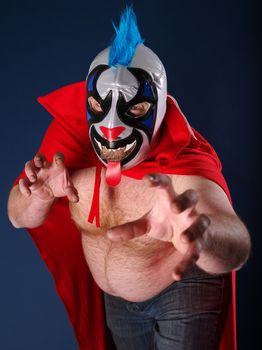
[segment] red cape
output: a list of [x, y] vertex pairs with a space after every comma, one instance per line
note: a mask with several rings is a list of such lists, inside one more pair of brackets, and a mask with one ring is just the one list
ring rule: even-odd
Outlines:
[[[109, 334], [105, 326], [103, 301], [101, 291], [95, 283], [88, 268], [83, 254], [79, 232], [70, 217], [67, 198], [62, 198], [54, 205], [48, 218], [43, 225], [35, 229], [27, 229], [38, 248], [42, 258], [53, 275], [57, 291], [65, 306], [81, 350], [108, 350], [113, 348]], [[230, 199], [228, 188], [221, 171], [221, 164], [214, 150], [204, 138], [196, 131], [190, 127], [174, 99], [168, 96], [167, 101], [167, 111], [160, 130], [159, 141], [145, 161], [130, 169], [123, 171], [122, 175], [141, 180], [145, 174], [152, 172], [171, 174], [197, 175], [212, 180], [222, 187]], [[88, 136], [88, 126], [86, 116], [86, 93], [85, 82], [80, 82], [61, 88], [37, 100], [51, 113], [54, 118], [48, 129], [38, 152], [43, 153], [50, 162], [55, 152], [59, 151], [65, 153], [65, 164], [70, 171], [81, 168], [96, 167], [96, 178], [92, 205], [88, 219], [91, 223], [96, 218], [96, 225], [99, 226], [99, 196], [101, 164], [94, 152]], [[220, 348], [220, 350], [236, 350], [235, 284], [235, 273], [232, 273], [232, 303]], [[24, 176], [23, 172], [16, 181]]]

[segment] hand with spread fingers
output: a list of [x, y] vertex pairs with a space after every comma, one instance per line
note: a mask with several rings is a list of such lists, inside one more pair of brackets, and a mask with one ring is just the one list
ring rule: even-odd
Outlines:
[[130, 222], [123, 225], [112, 228], [107, 232], [107, 236], [111, 241], [129, 240], [142, 235], [146, 234], [156, 239], [172, 242], [175, 248], [182, 254], [182, 258], [179, 264], [174, 268], [173, 277], [176, 280], [180, 280], [185, 272], [198, 260], [205, 239], [205, 235], [210, 224], [210, 220], [207, 215], [197, 212], [196, 207], [198, 200], [198, 195], [196, 191], [192, 190], [188, 190], [178, 195], [174, 189], [170, 177], [162, 174], [149, 174], [144, 179], [149, 186], [158, 188], [158, 199], [149, 212], [141, 218], [133, 222]]
[[67, 196], [69, 201], [76, 202], [79, 200], [77, 191], [74, 186], [70, 178], [70, 176], [64, 164], [64, 155], [58, 152], [54, 154], [52, 163], [47, 161], [45, 157], [41, 154], [37, 154], [32, 161], [28, 161], [25, 165], [26, 178], [20, 179], [19, 186], [20, 191], [24, 196], [29, 197], [33, 194], [44, 201], [52, 200], [55, 198]]
[[19, 184], [17, 185], [11, 190], [8, 202], [8, 211], [12, 224], [17, 228], [25, 227], [30, 228], [34, 228], [39, 226], [44, 223], [56, 199], [60, 197], [67, 197], [70, 202], [78, 202], [79, 198], [78, 193], [70, 177], [69, 173], [64, 164], [64, 154], [57, 152], [54, 155], [52, 162], [48, 162], [43, 154], [38, 154], [33, 159], [25, 164], [25, 171], [26, 177], [19, 180]]

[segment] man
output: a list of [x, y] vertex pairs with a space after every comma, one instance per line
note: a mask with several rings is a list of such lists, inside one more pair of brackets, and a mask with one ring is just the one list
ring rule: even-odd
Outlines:
[[[232, 340], [221, 342], [231, 303], [231, 271], [239, 269], [249, 257], [250, 241], [247, 230], [232, 208], [227, 187], [221, 172], [221, 166], [215, 152], [203, 137], [190, 127], [174, 99], [167, 95], [165, 70], [159, 58], [143, 44], [132, 8], [127, 8], [122, 17], [115, 39], [110, 47], [101, 52], [91, 64], [86, 84], [78, 83], [58, 90], [38, 100], [55, 116], [36, 157], [27, 163], [18, 183], [11, 191], [9, 201], [9, 217], [15, 227], [26, 227], [37, 244], [43, 258], [54, 275], [58, 291], [68, 310], [81, 349], [109, 349], [103, 339], [102, 306], [96, 285], [104, 292], [106, 319], [117, 349], [163, 349], [194, 350], [233, 349]], [[87, 265], [96, 283], [89, 278]], [[95, 341], [94, 329], [99, 333]]]

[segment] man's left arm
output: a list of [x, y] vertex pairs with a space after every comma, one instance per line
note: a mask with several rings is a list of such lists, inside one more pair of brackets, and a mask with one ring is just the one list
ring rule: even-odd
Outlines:
[[172, 180], [178, 193], [184, 193], [189, 189], [193, 189], [196, 193], [198, 198], [195, 209], [197, 215], [205, 214], [210, 222], [203, 234], [200, 245], [201, 245], [198, 259], [196, 263], [199, 267], [208, 272], [213, 273], [221, 273], [228, 272], [232, 270], [238, 270], [247, 260], [250, 253], [251, 242], [249, 234], [245, 226], [234, 210], [226, 194], [222, 188], [214, 182], [198, 176], [191, 176], [186, 175], [182, 176], [176, 177]]
[[246, 228], [233, 209], [227, 196], [221, 187], [215, 183], [199, 176], [179, 175], [169, 176], [161, 174], [149, 174], [145, 178], [146, 183], [157, 190], [157, 200], [152, 205], [152, 209], [145, 215], [137, 220], [110, 229], [106, 234], [111, 241], [129, 240], [145, 234], [156, 239], [172, 242], [180, 257], [180, 261], [174, 268], [173, 276], [175, 280], [181, 279], [183, 275], [193, 264], [197, 264], [200, 268], [210, 273], [226, 273], [230, 271], [239, 269], [247, 260], [250, 252], [250, 237]]

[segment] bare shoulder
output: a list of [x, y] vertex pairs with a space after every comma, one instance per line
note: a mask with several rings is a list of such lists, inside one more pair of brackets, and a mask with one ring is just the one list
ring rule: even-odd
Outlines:
[[199, 200], [197, 206], [198, 212], [213, 213], [219, 211], [220, 213], [231, 214], [235, 214], [232, 206], [226, 194], [222, 188], [216, 183], [212, 181], [200, 176], [184, 175], [171, 175], [172, 182], [175, 190], [178, 194], [182, 193], [187, 190], [192, 189], [196, 191], [199, 196]]

